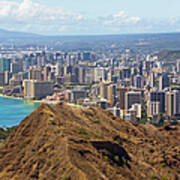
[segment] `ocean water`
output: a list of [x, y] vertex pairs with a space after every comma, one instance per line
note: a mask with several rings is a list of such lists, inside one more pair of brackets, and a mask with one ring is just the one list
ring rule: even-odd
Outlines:
[[30, 101], [22, 100], [18, 99], [14, 99], [10, 98], [0, 97], [0, 127], [11, 127], [19, 124], [22, 120], [36, 109], [40, 104], [41, 103], [37, 103]]

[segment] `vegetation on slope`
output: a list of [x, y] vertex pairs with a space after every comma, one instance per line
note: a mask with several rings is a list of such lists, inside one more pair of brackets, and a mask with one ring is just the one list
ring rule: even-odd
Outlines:
[[5, 145], [0, 148], [0, 179], [10, 179], [27, 180], [31, 179], [50, 180], [52, 179], [57, 180], [97, 180], [101, 179], [104, 180], [139, 179], [143, 180], [154, 179], [160, 180], [165, 179], [180, 179], [180, 148], [179, 144], [180, 138], [180, 126], [170, 127], [168, 126], [159, 128], [149, 125], [134, 125], [129, 122], [120, 119], [114, 116], [110, 112], [97, 108], [82, 109], [80, 108], [73, 109], [65, 104], [57, 105], [53, 107], [43, 104], [21, 123], [16, 129], [8, 138]]
[[16, 126], [13, 127], [4, 129], [5, 128], [0, 128], [0, 140], [4, 140], [15, 130]]

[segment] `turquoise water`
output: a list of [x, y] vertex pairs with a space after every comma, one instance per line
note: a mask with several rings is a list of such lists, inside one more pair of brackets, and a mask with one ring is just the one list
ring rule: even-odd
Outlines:
[[9, 127], [17, 125], [27, 116], [35, 109], [41, 104], [39, 103], [35, 103], [31, 101], [27, 101], [23, 100], [8, 98], [0, 97], [0, 127]]

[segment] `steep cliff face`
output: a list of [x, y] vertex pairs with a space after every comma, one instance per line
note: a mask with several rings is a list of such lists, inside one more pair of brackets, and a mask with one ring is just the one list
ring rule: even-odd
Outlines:
[[38, 179], [43, 180], [93, 180], [119, 180], [124, 179], [136, 180], [160, 179], [158, 180], [172, 179], [176, 180], [180, 179], [180, 126], [170, 127], [156, 128], [150, 125], [134, 125], [128, 122], [115, 117], [109, 112], [96, 108], [82, 109], [80, 108], [74, 109], [65, 104], [57, 105], [53, 107], [43, 104], [32, 113], [31, 115], [24, 119], [14, 132], [10, 136], [4, 146], [0, 147], [0, 179], [5, 180], [7, 179], [20, 180]]

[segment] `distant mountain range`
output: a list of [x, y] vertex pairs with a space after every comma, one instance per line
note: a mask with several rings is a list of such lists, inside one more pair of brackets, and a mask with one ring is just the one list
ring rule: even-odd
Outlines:
[[159, 39], [167, 37], [168, 38], [173, 37], [177, 38], [178, 36], [180, 39], [180, 33], [156, 33], [136, 34], [116, 34], [98, 35], [55, 35], [51, 36], [47, 35], [41, 35], [39, 34], [26, 32], [12, 31], [1, 29], [0, 30], [0, 38], [19, 38], [30, 37], [47, 39], [48, 38], [55, 39], [55, 38], [68, 40], [73, 39], [71, 40], [81, 39], [79, 40], [85, 39], [83, 40], [91, 38], [93, 40], [99, 40], [103, 39], [108, 40], [113, 40], [121, 38], [122, 39], [128, 39], [126, 40], [133, 39], [139, 39], [144, 40], [153, 38], [154, 39]]
[[9, 31], [0, 29], [0, 44], [13, 44], [18, 46], [37, 45], [48, 46], [58, 50], [91, 50], [102, 49], [103, 46], [105, 50], [115, 44], [117, 48], [121, 49], [125, 49], [129, 48], [131, 49], [138, 50], [150, 53], [159, 51], [164, 50], [180, 50], [180, 33], [170, 33], [148, 34], [135, 34], [113, 35], [81, 35], [65, 36], [61, 35], [51, 36], [45, 36], [33, 33], [19, 32]]
[[41, 37], [41, 35], [39, 35], [32, 33], [21, 32], [11, 31], [6, 30], [2, 29], [0, 29], [0, 39], [3, 38], [1, 39], [12, 38], [17, 38], [32, 37]]

